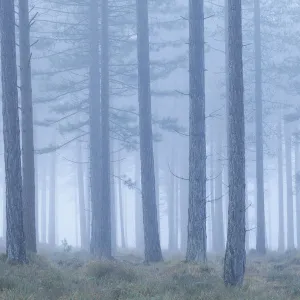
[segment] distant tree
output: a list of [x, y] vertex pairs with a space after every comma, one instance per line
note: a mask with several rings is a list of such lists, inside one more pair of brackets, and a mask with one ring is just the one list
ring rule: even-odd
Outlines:
[[98, 23], [99, 17], [98, 0], [90, 0], [89, 15], [89, 50], [90, 58], [89, 65], [90, 63], [89, 76], [89, 130], [90, 152], [90, 177], [92, 213], [91, 242], [90, 249], [92, 254], [98, 256], [102, 256], [102, 246], [100, 245], [101, 237], [101, 193], [99, 181], [101, 177], [101, 166], [100, 129], [100, 67], [99, 44], [99, 32]]
[[285, 244], [284, 223], [284, 208], [283, 187], [283, 163], [282, 130], [282, 122], [281, 117], [278, 123], [277, 127], [278, 141], [277, 155], [278, 179], [278, 232], [278, 251], [280, 252], [284, 252], [285, 248]]
[[35, 189], [35, 175], [34, 152], [33, 125], [33, 114], [31, 76], [30, 29], [31, 25], [29, 17], [29, 13], [28, 0], [19, 0], [19, 39], [20, 61], [20, 83], [21, 81], [20, 89], [21, 93], [22, 133], [22, 153], [23, 183], [24, 226], [26, 245], [27, 250], [31, 252], [37, 252], [36, 240]]
[[86, 212], [88, 208], [86, 207], [85, 200], [84, 179], [83, 163], [82, 146], [81, 141], [77, 141], [77, 161], [78, 159], [77, 168], [77, 174], [78, 196], [79, 213], [80, 217], [80, 230], [81, 246], [84, 250], [88, 248], [88, 242], [87, 229]]
[[26, 251], [24, 230], [23, 215], [21, 161], [20, 134], [20, 128], [18, 112], [17, 70], [16, 61], [16, 47], [15, 24], [15, 8], [13, 0], [0, 0], [0, 7], [1, 49], [2, 90], [3, 98], [2, 104], [3, 126], [4, 148], [5, 171], [6, 185], [6, 215], [7, 221], [6, 250], [9, 262], [26, 263]]
[[189, 197], [188, 220], [188, 234], [186, 258], [187, 261], [193, 261], [206, 262], [207, 241], [206, 232], [206, 149], [205, 126], [205, 85], [204, 46], [204, 7], [203, 0], [190, 0], [189, 3], [189, 96], [190, 100], [189, 115]]
[[228, 105], [228, 172], [229, 194], [228, 221], [227, 240], [224, 264], [224, 284], [233, 286], [242, 284], [244, 278], [246, 258], [245, 243], [245, 148], [245, 136], [244, 113], [244, 99], [242, 49], [242, 9], [241, 0], [228, 0], [228, 29], [228, 41], [228, 82], [229, 86]]
[[109, 19], [108, 0], [101, 0], [101, 37], [100, 43], [101, 47], [101, 59], [100, 63], [101, 69], [101, 103], [100, 112], [101, 116], [100, 120], [101, 124], [100, 129], [101, 148], [100, 163], [101, 172], [100, 183], [100, 202], [101, 206], [100, 211], [100, 256], [104, 258], [110, 259], [112, 255], [111, 226], [111, 192], [110, 161], [110, 137], [109, 114], [109, 99], [110, 95], [109, 90], [109, 63], [110, 59], [109, 50]]
[[284, 125], [284, 133], [285, 147], [286, 169], [286, 179], [287, 213], [287, 250], [291, 250], [295, 248], [294, 233], [294, 208], [293, 191], [292, 168], [292, 141], [291, 128], [291, 124], [285, 120]]
[[48, 223], [48, 242], [51, 247], [55, 247], [56, 243], [56, 239], [57, 229], [56, 220], [57, 216], [56, 211], [56, 179], [57, 173], [56, 169], [57, 161], [57, 154], [54, 150], [49, 156], [51, 161], [49, 181], [49, 198]]
[[139, 112], [140, 147], [141, 169], [141, 182], [142, 194], [143, 212], [145, 255], [145, 260], [148, 262], [157, 262], [162, 260], [162, 255], [159, 235], [157, 211], [155, 185], [154, 157], [153, 152], [153, 139], [151, 113], [150, 69], [149, 46], [148, 0], [136, 0], [137, 20], [137, 45], [138, 67], [138, 90]]

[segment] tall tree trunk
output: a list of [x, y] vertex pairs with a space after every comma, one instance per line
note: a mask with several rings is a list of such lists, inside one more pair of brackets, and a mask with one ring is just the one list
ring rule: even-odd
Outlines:
[[206, 149], [205, 126], [205, 93], [204, 38], [204, 15], [203, 0], [190, 0], [189, 3], [189, 95], [190, 99], [189, 116], [189, 198], [188, 221], [188, 237], [186, 257], [187, 261], [193, 261], [206, 262], [207, 241], [206, 232]]
[[82, 146], [80, 141], [78, 141], [77, 146], [77, 182], [78, 189], [77, 190], [79, 210], [80, 230], [80, 240], [81, 248], [84, 249], [88, 249], [88, 242], [86, 224], [86, 212], [85, 199], [84, 182], [83, 161], [82, 150]]
[[47, 164], [45, 163], [44, 167], [43, 165], [43, 170], [41, 174], [42, 178], [41, 179], [41, 240], [44, 245], [47, 241]]
[[162, 255], [159, 236], [155, 184], [154, 160], [153, 155], [153, 145], [152, 122], [151, 103], [150, 80], [149, 36], [148, 13], [148, 0], [136, 0], [137, 20], [137, 45], [138, 67], [138, 89], [139, 111], [140, 148], [141, 166], [141, 182], [142, 192], [143, 214], [144, 233], [145, 253], [145, 260], [148, 262], [156, 262], [162, 260]]
[[118, 190], [119, 208], [120, 225], [121, 239], [121, 247], [124, 248], [125, 248], [125, 243], [126, 243], [125, 239], [124, 216], [123, 197], [122, 192], [121, 167], [121, 159], [120, 152], [119, 150], [118, 165]]
[[135, 158], [135, 180], [136, 184], [135, 195], [135, 230], [136, 246], [137, 250], [143, 252], [144, 250], [144, 241], [143, 220], [142, 202], [141, 195], [141, 188], [140, 167], [140, 158], [139, 153], [136, 153]]
[[4, 145], [5, 176], [6, 182], [6, 214], [7, 224], [6, 249], [8, 261], [22, 263], [26, 262], [26, 250], [23, 217], [22, 184], [22, 179], [20, 137], [20, 131], [18, 111], [17, 71], [16, 60], [15, 20], [14, 0], [6, 0], [0, 2], [1, 54], [2, 96], [3, 131]]
[[112, 258], [111, 229], [111, 197], [110, 184], [111, 180], [110, 173], [110, 148], [109, 125], [109, 34], [108, 17], [109, 13], [108, 6], [108, 0], [102, 0], [101, 3], [101, 66], [101, 131], [101, 146], [100, 167], [102, 171], [100, 179], [101, 183], [100, 184], [101, 188], [100, 191], [101, 195], [100, 200], [101, 207], [100, 212], [100, 251], [98, 256], [108, 259]]
[[[215, 182], [215, 217], [217, 221], [215, 224], [215, 229], [217, 233], [218, 231], [218, 237], [216, 240], [216, 252], [219, 254], [223, 254], [225, 249], [224, 227], [223, 212], [223, 179], [222, 152], [222, 142], [221, 135], [219, 135], [216, 140], [217, 156], [216, 155]], [[219, 128], [221, 128], [220, 123]]]
[[100, 201], [101, 195], [101, 188], [98, 180], [101, 178], [101, 157], [100, 148], [101, 140], [99, 132], [100, 132], [100, 67], [99, 44], [99, 34], [98, 23], [99, 19], [98, 2], [97, 0], [90, 0], [90, 7], [89, 28], [90, 32], [89, 41], [89, 51], [90, 55], [89, 70], [89, 130], [90, 156], [90, 191], [92, 212], [90, 252], [95, 255], [101, 254], [101, 247], [100, 243], [101, 239], [100, 235], [101, 221], [101, 205]]
[[261, 52], [261, 43], [260, 20], [260, 0], [254, 0], [254, 24], [255, 32], [254, 36], [255, 50], [255, 83], [256, 125], [256, 181], [257, 201], [256, 210], [257, 218], [256, 241], [256, 249], [258, 253], [262, 254], [266, 254], [265, 235], [265, 215], [264, 192], [264, 173], [263, 150], [263, 137], [262, 114], [262, 89]]
[[28, 0], [19, 0], [19, 38], [20, 60], [20, 79], [21, 85], [20, 89], [21, 93], [22, 135], [22, 150], [23, 184], [22, 188], [23, 192], [24, 229], [25, 236], [26, 248], [28, 251], [37, 253], [36, 238], [35, 209], [35, 179], [34, 156], [33, 124], [32, 86], [31, 85], [31, 64], [30, 41], [30, 24], [29, 17]]
[[296, 201], [296, 217], [297, 241], [297, 249], [300, 249], [300, 167], [299, 148], [299, 133], [298, 131], [295, 135], [295, 150], [294, 148], [295, 154], [295, 181]]
[[291, 146], [291, 133], [290, 124], [285, 123], [284, 127], [285, 135], [285, 144], [286, 166], [286, 181], [287, 187], [286, 185], [287, 199], [287, 250], [291, 250], [295, 248], [294, 237], [294, 218], [293, 213], [294, 215], [293, 198], [292, 173], [292, 169]]
[[51, 169], [49, 187], [49, 202], [48, 221], [48, 242], [51, 247], [55, 247], [56, 243], [56, 152], [51, 153]]
[[278, 219], [278, 251], [280, 252], [284, 252], [285, 248], [285, 244], [284, 223], [284, 209], [283, 188], [283, 160], [282, 139], [282, 126], [281, 117], [280, 119], [277, 127], [278, 141], [278, 151], [277, 155], [278, 173], [278, 214], [279, 212]]
[[224, 29], [228, 31], [228, 63], [229, 75], [228, 120], [228, 171], [229, 193], [228, 219], [227, 238], [226, 249], [224, 263], [224, 283], [227, 285], [242, 285], [244, 277], [246, 257], [245, 246], [245, 136], [243, 86], [242, 37], [242, 13], [241, 0], [228, 0], [228, 28]]

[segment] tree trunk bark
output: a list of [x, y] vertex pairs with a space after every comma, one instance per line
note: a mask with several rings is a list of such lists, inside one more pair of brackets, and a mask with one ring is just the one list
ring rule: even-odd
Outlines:
[[292, 173], [291, 142], [291, 135], [290, 124], [285, 123], [284, 127], [285, 133], [285, 137], [286, 171], [286, 180], [287, 184], [286, 188], [287, 196], [287, 249], [292, 251], [295, 247], [294, 238], [294, 218], [293, 213], [294, 215], [293, 194], [292, 177]]
[[137, 45], [138, 67], [138, 89], [139, 111], [140, 148], [141, 166], [141, 182], [142, 192], [143, 214], [144, 233], [145, 253], [145, 262], [157, 262], [162, 260], [162, 255], [159, 235], [156, 199], [153, 148], [152, 119], [151, 103], [150, 80], [149, 38], [148, 11], [148, 0], [136, 0], [137, 20]]
[[207, 241], [206, 232], [206, 149], [205, 126], [205, 74], [204, 57], [204, 15], [203, 0], [190, 0], [189, 3], [189, 95], [190, 99], [189, 116], [189, 198], [188, 221], [188, 235], [186, 259], [188, 261], [206, 262]]
[[245, 136], [243, 86], [242, 35], [242, 9], [241, 0], [228, 0], [227, 10], [228, 22], [228, 37], [225, 43], [228, 43], [228, 64], [229, 76], [228, 80], [229, 84], [228, 111], [228, 170], [229, 194], [228, 218], [227, 239], [224, 263], [224, 284], [234, 286], [242, 284], [244, 278], [246, 257], [245, 246]]
[[101, 222], [101, 205], [100, 201], [101, 195], [101, 188], [98, 180], [101, 178], [101, 154], [100, 150], [101, 141], [99, 131], [100, 133], [100, 67], [99, 44], [99, 35], [98, 23], [99, 19], [98, 2], [97, 0], [90, 0], [90, 7], [89, 28], [90, 32], [89, 41], [89, 51], [90, 55], [89, 70], [89, 124], [90, 162], [90, 190], [92, 214], [91, 227], [91, 235], [90, 250], [91, 254], [99, 256], [101, 253], [101, 236], [100, 232]]
[[100, 247], [98, 255], [103, 258], [111, 259], [112, 255], [111, 230], [111, 195], [110, 184], [111, 180], [110, 173], [110, 148], [109, 125], [109, 51], [109, 32], [108, 17], [109, 13], [108, 6], [108, 0], [102, 0], [101, 3], [101, 57], [101, 110], [101, 125], [100, 129], [101, 141], [101, 146], [100, 167], [102, 171], [101, 173], [100, 182], [101, 189], [100, 190], [101, 195], [100, 198]]
[[26, 246], [27, 251], [35, 253], [37, 252], [36, 240], [35, 205], [35, 177], [34, 154], [33, 125], [33, 112], [32, 97], [31, 74], [31, 64], [30, 41], [30, 26], [28, 4], [28, 0], [19, 0], [19, 39], [20, 61], [20, 81], [21, 85], [20, 89], [21, 93], [22, 135], [22, 155], [23, 185], [22, 189], [23, 193], [24, 229]]
[[6, 181], [6, 217], [7, 223], [6, 250], [8, 261], [13, 262], [22, 263], [26, 262], [26, 250], [24, 229], [22, 191], [21, 147], [20, 146], [20, 128], [18, 110], [17, 72], [16, 59], [15, 21], [15, 9], [13, 0], [0, 1], [1, 55], [2, 94], [3, 135], [4, 143], [5, 177]]
[[256, 210], [257, 218], [256, 241], [256, 249], [258, 253], [262, 254], [266, 253], [266, 245], [265, 239], [266, 235], [265, 228], [265, 214], [264, 191], [264, 171], [263, 148], [263, 138], [262, 115], [262, 89], [261, 52], [261, 43], [260, 20], [260, 0], [254, 0], [254, 26], [255, 30], [254, 34], [255, 52], [255, 83], [256, 123], [256, 181], [257, 201]]

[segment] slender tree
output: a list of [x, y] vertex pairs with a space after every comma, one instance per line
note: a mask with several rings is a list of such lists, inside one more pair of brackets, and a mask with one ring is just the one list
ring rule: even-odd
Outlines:
[[228, 149], [228, 171], [229, 193], [228, 219], [227, 238], [226, 249], [224, 263], [224, 281], [226, 285], [242, 285], [244, 277], [246, 257], [245, 244], [245, 131], [244, 118], [243, 79], [242, 42], [242, 9], [241, 0], [228, 0], [227, 14], [228, 18], [228, 41], [228, 64], [229, 76], [228, 81], [229, 85], [228, 106], [228, 137], [227, 141]]
[[90, 0], [89, 15], [89, 28], [90, 32], [89, 41], [89, 55], [90, 53], [89, 62], [89, 130], [90, 156], [90, 191], [92, 211], [91, 230], [91, 236], [90, 249], [91, 253], [97, 256], [101, 255], [100, 236], [100, 230], [101, 222], [100, 218], [101, 214], [101, 207], [100, 200], [101, 194], [99, 180], [101, 175], [100, 150], [100, 74], [99, 38], [98, 19], [99, 21], [98, 0]]
[[150, 70], [149, 45], [148, 0], [136, 0], [137, 20], [137, 45], [138, 67], [138, 90], [139, 112], [140, 147], [141, 167], [141, 181], [142, 193], [143, 215], [144, 231], [145, 251], [145, 260], [148, 262], [156, 262], [162, 260], [162, 255], [159, 235], [157, 209], [156, 201], [155, 182], [154, 160], [153, 153], [153, 140], [151, 114]]
[[284, 252], [285, 248], [284, 222], [284, 210], [283, 189], [283, 160], [282, 139], [282, 124], [281, 117], [278, 122], [277, 128], [278, 140], [277, 158], [278, 170], [278, 251], [280, 252]]
[[57, 165], [56, 158], [56, 152], [54, 151], [51, 155], [51, 171], [49, 179], [49, 201], [48, 222], [48, 242], [50, 246], [54, 247], [56, 243], [56, 174], [56, 163]]
[[88, 245], [87, 231], [86, 226], [86, 211], [85, 200], [84, 181], [84, 177], [82, 161], [82, 148], [81, 141], [78, 141], [77, 146], [77, 162], [78, 160], [77, 167], [77, 184], [78, 188], [77, 190], [78, 196], [79, 214], [80, 226], [80, 230], [81, 248], [86, 249], [87, 249]]
[[256, 179], [257, 203], [256, 207], [257, 211], [257, 222], [256, 245], [256, 249], [258, 253], [262, 254], [266, 254], [265, 237], [265, 215], [264, 192], [264, 188], [263, 149], [263, 137], [262, 114], [262, 76], [261, 63], [262, 59], [261, 54], [261, 43], [260, 20], [260, 0], [254, 0], [254, 24], [255, 32], [254, 36], [255, 52], [255, 99], [256, 111], [255, 109], [256, 117]]
[[206, 198], [206, 150], [205, 127], [205, 81], [204, 74], [205, 70], [204, 63], [204, 9], [203, 0], [190, 0], [189, 3], [189, 95], [190, 99], [189, 116], [189, 197], [188, 220], [188, 235], [186, 261], [193, 261], [206, 262]]
[[291, 124], [286, 121], [285, 120], [284, 127], [285, 146], [286, 166], [286, 178], [287, 212], [287, 249], [290, 250], [294, 249], [295, 245], [294, 240], [294, 213], [293, 194], [292, 171], [292, 166], [291, 147], [292, 149], [291, 140]]
[[23, 183], [24, 227], [26, 246], [27, 250], [31, 252], [37, 252], [36, 239], [35, 212], [35, 179], [34, 156], [33, 122], [32, 88], [31, 83], [31, 63], [30, 40], [30, 26], [28, 0], [19, 0], [19, 38], [20, 60], [20, 80], [21, 84], [20, 89], [21, 93], [22, 131], [22, 153]]
[[112, 256], [111, 229], [111, 195], [110, 184], [111, 180], [110, 175], [110, 148], [109, 125], [109, 34], [108, 17], [109, 13], [108, 6], [108, 0], [102, 0], [101, 3], [101, 61], [100, 65], [101, 67], [101, 117], [101, 146], [100, 167], [102, 171], [100, 179], [101, 183], [100, 194], [101, 192], [100, 202], [101, 206], [100, 211], [100, 256], [109, 260]]
[[300, 167], [299, 148], [299, 131], [295, 132], [294, 136], [295, 148], [294, 146], [295, 156], [295, 182], [296, 200], [296, 222], [297, 242], [297, 249], [300, 249]]
[[2, 104], [3, 126], [4, 150], [5, 169], [6, 191], [6, 216], [7, 222], [6, 249], [8, 261], [22, 263], [26, 263], [26, 251], [24, 230], [23, 217], [22, 187], [20, 133], [20, 128], [18, 112], [17, 70], [16, 61], [15, 11], [14, 0], [0, 0], [0, 17], [1, 39], [1, 58], [2, 92], [3, 96]]

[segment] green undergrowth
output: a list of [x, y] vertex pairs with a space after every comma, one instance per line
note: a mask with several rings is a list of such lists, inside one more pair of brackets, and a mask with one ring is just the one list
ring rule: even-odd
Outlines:
[[145, 299], [186, 300], [190, 299], [205, 300], [247, 300], [251, 299], [264, 300], [300, 299], [300, 254], [296, 253], [282, 256], [271, 254], [263, 258], [256, 257], [248, 259], [245, 281], [242, 288], [225, 288], [222, 281], [222, 264], [218, 262], [210, 262], [206, 265], [187, 264], [183, 262], [170, 261], [163, 263], [148, 266], [141, 263], [131, 255], [120, 257], [114, 262], [91, 260], [86, 253], [77, 253], [53, 253], [47, 256], [29, 255], [29, 264], [20, 266], [6, 264], [6, 255], [0, 255], [0, 299], [11, 300], [15, 299], [30, 300], [52, 299], [69, 300], [119, 300], [126, 299], [141, 300]]

